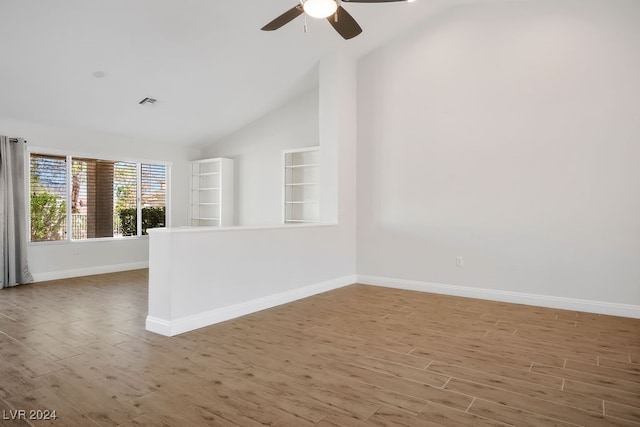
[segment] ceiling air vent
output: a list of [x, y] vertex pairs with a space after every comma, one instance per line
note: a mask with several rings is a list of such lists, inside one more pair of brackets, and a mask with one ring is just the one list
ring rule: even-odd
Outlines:
[[157, 100], [153, 98], [146, 97], [140, 101], [139, 104], [142, 105], [153, 104], [157, 102]]

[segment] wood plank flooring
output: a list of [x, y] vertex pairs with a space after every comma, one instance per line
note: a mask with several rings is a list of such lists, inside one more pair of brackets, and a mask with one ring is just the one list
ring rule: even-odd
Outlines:
[[[354, 285], [175, 337], [163, 337], [143, 330], [147, 307], [147, 270], [39, 283], [0, 291], [0, 425], [115, 426], [254, 426], [263, 425], [286, 426], [436, 426], [503, 426], [640, 426], [640, 320], [437, 295], [359, 285]], [[56, 410], [57, 420], [16, 419], [16, 411]]]

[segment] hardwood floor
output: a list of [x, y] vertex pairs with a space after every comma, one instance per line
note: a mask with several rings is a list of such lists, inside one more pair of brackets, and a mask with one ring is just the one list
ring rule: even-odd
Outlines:
[[[640, 320], [629, 319], [357, 285], [351, 286], [171, 338], [163, 337], [143, 330], [147, 307], [147, 272], [143, 270], [22, 286], [0, 291], [0, 425], [32, 425], [83, 426], [98, 425], [149, 426], [253, 425], [328, 426], [389, 425], [423, 426], [439, 425], [596, 426], [640, 426]], [[57, 420], [29, 420], [29, 415], [42, 415], [55, 409]], [[18, 410], [26, 410], [22, 421]]]

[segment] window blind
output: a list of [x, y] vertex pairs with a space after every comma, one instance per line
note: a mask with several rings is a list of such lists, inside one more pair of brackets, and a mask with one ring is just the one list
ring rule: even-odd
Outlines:
[[147, 228], [164, 227], [166, 222], [166, 166], [162, 165], [144, 164], [141, 164], [141, 187], [142, 221], [142, 230], [143, 234], [147, 234]]
[[37, 154], [32, 154], [30, 158], [30, 215], [31, 241], [48, 241], [61, 240], [65, 238], [67, 208], [66, 204], [67, 194], [67, 168], [66, 157]]

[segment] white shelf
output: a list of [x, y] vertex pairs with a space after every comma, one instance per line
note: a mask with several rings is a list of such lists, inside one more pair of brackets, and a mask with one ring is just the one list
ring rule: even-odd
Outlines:
[[289, 169], [300, 168], [304, 168], [319, 167], [319, 164], [317, 163], [314, 163], [310, 164], [302, 164], [286, 165], [285, 168]]
[[233, 160], [225, 158], [214, 158], [198, 160], [191, 162], [191, 188], [190, 217], [192, 226], [226, 226], [233, 225]]
[[318, 146], [283, 151], [283, 223], [318, 223], [319, 213], [320, 148]]
[[316, 201], [287, 201], [284, 203], [289, 204], [317, 204], [320, 202]]

